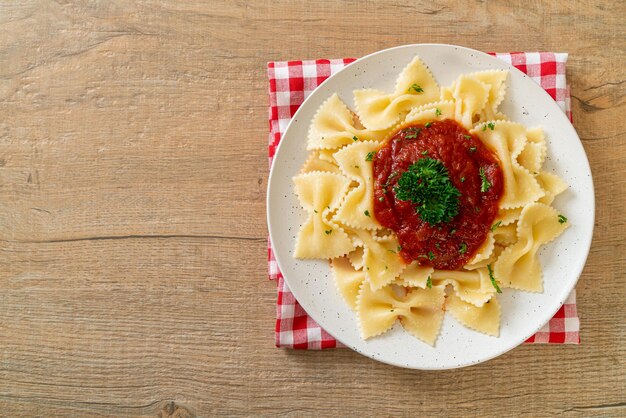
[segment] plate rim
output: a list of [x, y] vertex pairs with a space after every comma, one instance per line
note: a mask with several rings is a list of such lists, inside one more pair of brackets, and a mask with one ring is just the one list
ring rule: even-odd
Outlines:
[[[322, 325], [322, 321], [307, 309], [290, 286], [291, 291], [308, 315], [316, 321], [318, 325], [346, 347], [372, 360], [399, 367], [417, 370], [447, 370], [473, 366], [503, 355], [524, 343], [529, 338], [550, 321], [562, 306], [576, 286], [583, 272], [587, 262], [593, 240], [593, 233], [595, 226], [595, 190], [592, 173], [588, 157], [583, 144], [573, 124], [554, 99], [538, 84], [531, 80], [547, 100], [550, 106], [558, 110], [558, 118], [563, 118], [571, 127], [582, 149], [591, 187], [589, 191], [591, 199], [589, 205], [591, 216], [589, 224], [590, 230], [586, 231], [589, 237], [585, 252], [584, 260], [576, 269], [575, 280], [561, 289], [558, 306], [547, 316], [546, 322], [542, 321], [539, 326], [531, 332], [509, 347], [479, 360], [467, 363], [461, 362], [450, 366], [416, 367], [386, 359], [372, 356], [345, 342], [339, 337], [330, 332]], [[336, 73], [330, 76], [314, 89], [302, 103], [291, 118], [277, 147], [274, 156], [278, 155], [285, 141], [284, 140], [301, 111], [312, 97], [314, 92], [320, 89], [329, 81], [352, 66], [372, 57], [401, 49], [408, 49], [416, 47], [447, 47], [455, 49], [461, 49], [504, 63], [512, 71], [518, 72], [524, 78], [530, 77], [509, 63], [487, 53], [459, 45], [440, 43], [421, 43], [419, 44], [406, 44], [380, 50], [366, 55], [348, 64]], [[271, 203], [272, 189], [277, 170], [274, 157], [269, 172], [266, 199], [266, 219], [268, 228], [269, 238], [273, 248], [274, 237], [272, 232], [271, 219]], [[281, 272], [285, 271], [281, 265], [280, 256], [277, 252], [273, 251], [275, 260]], [[286, 275], [282, 274], [285, 282], [289, 285], [289, 280]]]

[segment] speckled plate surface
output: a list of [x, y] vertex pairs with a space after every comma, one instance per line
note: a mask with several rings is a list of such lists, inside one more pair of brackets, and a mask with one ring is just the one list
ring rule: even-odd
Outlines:
[[[301, 106], [288, 127], [276, 153], [269, 179], [267, 200], [269, 232], [278, 264], [289, 287], [305, 310], [326, 330], [345, 345], [371, 358], [397, 366], [420, 369], [445, 369], [472, 365], [498, 356], [517, 346], [532, 335], [554, 315], [574, 287], [583, 269], [590, 247], [594, 221], [594, 194], [590, 168], [582, 145], [574, 129], [563, 112], [549, 95], [526, 75], [502, 61], [478, 51], [452, 45], [423, 44], [397, 47], [372, 54], [356, 61], [320, 85]], [[329, 264], [326, 260], [297, 260], [293, 258], [295, 237], [305, 216], [293, 191], [292, 179], [307, 158], [306, 139], [310, 121], [321, 103], [336, 91], [349, 106], [353, 107], [352, 90], [369, 87], [391, 91], [399, 72], [416, 54], [429, 66], [440, 85], [448, 85], [460, 74], [489, 69], [510, 69], [507, 94], [501, 108], [512, 120], [530, 127], [543, 126], [548, 144], [548, 158], [544, 169], [559, 174], [571, 187], [554, 201], [554, 206], [568, 217], [570, 226], [562, 236], [539, 251], [543, 268], [545, 289], [543, 293], [531, 293], [504, 289], [500, 298], [502, 314], [500, 337], [491, 337], [465, 328], [449, 315], [445, 316], [440, 336], [433, 348], [405, 332], [398, 324], [384, 335], [364, 342], [360, 337], [355, 315], [344, 302], [334, 286]]]

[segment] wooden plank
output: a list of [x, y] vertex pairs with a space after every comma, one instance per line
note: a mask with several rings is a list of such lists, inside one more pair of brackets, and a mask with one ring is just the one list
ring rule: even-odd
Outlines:
[[[623, 21], [626, 4], [584, 0], [580, 2], [340, 2], [325, 0], [313, 3], [141, 0], [56, 2], [0, 0], [0, 337], [0, 406], [12, 416], [101, 416], [320, 415], [433, 415], [462, 416], [545, 415], [615, 416], [624, 414], [626, 386], [624, 371], [625, 217], [626, 138], [622, 114], [625, 110], [623, 69], [625, 65]], [[582, 346], [522, 346], [490, 362], [465, 369], [440, 372], [409, 371], [379, 364], [343, 348], [318, 353], [274, 349], [275, 284], [266, 280], [265, 190], [267, 179], [267, 92], [265, 62], [276, 59], [356, 57], [387, 47], [414, 42], [456, 43], [487, 51], [549, 50], [570, 52], [568, 68], [575, 124], [591, 162], [596, 188], [596, 227], [592, 251], [578, 288]]]

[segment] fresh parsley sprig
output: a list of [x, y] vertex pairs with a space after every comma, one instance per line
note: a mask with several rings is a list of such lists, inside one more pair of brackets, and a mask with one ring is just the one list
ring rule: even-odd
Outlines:
[[449, 177], [448, 171], [441, 161], [427, 157], [419, 160], [411, 165], [400, 177], [394, 190], [399, 200], [410, 201], [416, 205], [416, 211], [422, 220], [432, 225], [444, 222], [448, 222], [458, 214], [459, 200], [461, 193], [452, 184]]

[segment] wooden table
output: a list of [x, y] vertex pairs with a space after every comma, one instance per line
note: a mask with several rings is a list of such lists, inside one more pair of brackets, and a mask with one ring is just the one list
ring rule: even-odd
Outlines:
[[[624, 133], [625, 3], [593, 1], [507, 2], [316, 2], [297, 4], [291, 1], [14, 1], [0, 1], [0, 334], [0, 400], [2, 416], [105, 416], [318, 415], [324, 413], [342, 416], [389, 415], [503, 416], [508, 414], [585, 416], [626, 414], [625, 333], [626, 137]], [[276, 59], [355, 57], [394, 45], [430, 42], [455, 43], [487, 51], [542, 50], [570, 52], [568, 71], [575, 123], [591, 163], [596, 185], [597, 220], [592, 250], [578, 288], [582, 344], [578, 346], [522, 346], [499, 358], [474, 367], [442, 372], [418, 372], [379, 364], [346, 349], [315, 352], [280, 350], [274, 347], [275, 284], [266, 279], [267, 92], [265, 62]]]

